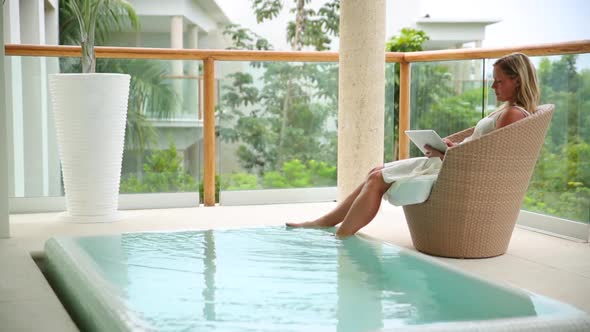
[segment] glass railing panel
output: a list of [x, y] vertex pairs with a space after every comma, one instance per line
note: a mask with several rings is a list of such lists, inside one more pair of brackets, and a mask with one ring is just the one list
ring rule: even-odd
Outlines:
[[7, 116], [8, 171], [9, 197], [36, 197], [63, 196], [63, 189], [59, 157], [57, 147], [56, 135], [48, 90], [48, 75], [59, 72], [59, 62], [58, 58], [5, 56], [6, 74], [5, 80], [6, 94], [5, 104]]
[[[454, 133], [474, 126], [482, 117], [487, 92], [482, 74], [484, 66], [483, 60], [464, 60], [460, 61], [428, 62], [413, 63], [411, 71], [411, 98], [410, 129], [434, 129], [442, 138]], [[411, 143], [410, 156], [415, 157], [424, 155]]]
[[337, 140], [338, 72], [336, 63], [237, 62], [218, 62], [216, 68], [220, 92], [216, 110], [217, 132], [219, 137], [217, 170], [221, 191], [323, 187], [336, 186]]
[[[537, 70], [541, 93], [541, 104], [555, 104], [555, 111], [527, 193], [523, 203], [524, 210], [584, 223], [590, 223], [590, 111], [590, 54], [532, 57]], [[489, 74], [494, 60], [490, 60], [487, 66]], [[495, 102], [492, 95], [491, 103]]]
[[[127, 122], [120, 189], [120, 193], [198, 192], [201, 175], [200, 167], [202, 148], [202, 123], [200, 119], [199, 78], [200, 62], [180, 61], [180, 66], [176, 65], [178, 61], [98, 59], [96, 72], [125, 73], [132, 75], [128, 105]], [[7, 56], [7, 112], [9, 117], [8, 140], [10, 197], [43, 197], [64, 195], [63, 185], [47, 78], [50, 73], [80, 73], [80, 61], [76, 58], [56, 58]]]
[[384, 162], [389, 162], [397, 159], [398, 153], [399, 129], [399, 83], [396, 83], [399, 72], [399, 64], [395, 63], [385, 63], [385, 104], [384, 127]]

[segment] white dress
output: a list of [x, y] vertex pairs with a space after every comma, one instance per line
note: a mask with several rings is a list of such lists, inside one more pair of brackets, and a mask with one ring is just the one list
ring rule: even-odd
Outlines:
[[[382, 198], [387, 200], [392, 204], [398, 206], [422, 203], [428, 199], [432, 188], [436, 180], [443, 161], [439, 158], [418, 157], [386, 163], [381, 171], [383, 178], [386, 183], [393, 183], [389, 189]], [[479, 121], [475, 127], [472, 135], [464, 139], [461, 143], [466, 142], [482, 136], [492, 131], [496, 128], [496, 121], [505, 110], [503, 109], [493, 113]], [[515, 106], [527, 116], [531, 114], [522, 107]]]

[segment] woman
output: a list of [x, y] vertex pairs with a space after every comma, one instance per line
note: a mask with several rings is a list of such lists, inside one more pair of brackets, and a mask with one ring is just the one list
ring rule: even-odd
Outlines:
[[[437, 176], [445, 154], [427, 145], [426, 157], [414, 158], [392, 162], [375, 168], [370, 171], [365, 181], [358, 186], [354, 191], [333, 210], [327, 214], [313, 221], [300, 223], [286, 223], [290, 227], [332, 227], [341, 224], [336, 233], [338, 237], [343, 238], [354, 234], [372, 220], [378, 211], [384, 194], [396, 195], [400, 189], [399, 184], [404, 182], [408, 178], [408, 174], [413, 177], [420, 176]], [[494, 64], [494, 80], [492, 87], [498, 101], [504, 102], [497, 110], [478, 122], [472, 135], [466, 138], [463, 142], [474, 139], [527, 117], [536, 110], [539, 99], [539, 89], [535, 69], [529, 58], [521, 53], [513, 53], [497, 60]], [[451, 148], [457, 144], [445, 139], [445, 143]]]

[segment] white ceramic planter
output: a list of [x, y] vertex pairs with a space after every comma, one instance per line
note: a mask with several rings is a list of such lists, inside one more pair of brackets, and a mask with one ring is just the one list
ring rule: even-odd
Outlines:
[[130, 76], [125, 74], [54, 74], [49, 76], [49, 84], [56, 127], [57, 137], [65, 190], [67, 211], [60, 216], [64, 220], [75, 222], [108, 222], [120, 219], [118, 211], [118, 199], [130, 80]]

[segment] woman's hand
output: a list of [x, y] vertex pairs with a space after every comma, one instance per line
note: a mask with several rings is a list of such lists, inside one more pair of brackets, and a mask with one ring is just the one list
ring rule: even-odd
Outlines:
[[449, 147], [452, 147], [457, 145], [457, 143], [455, 143], [446, 138], [443, 138], [443, 142]]
[[438, 157], [442, 160], [444, 159], [445, 154], [442, 152], [433, 148], [433, 147], [427, 144], [423, 147], [428, 151], [424, 154], [429, 158]]
[[[427, 151], [425, 155], [430, 158], [435, 157], [439, 157], [441, 160], [444, 159], [445, 153], [435, 149], [431, 146], [427, 144], [427, 145], [424, 146]], [[459, 144], [453, 142], [447, 138], [443, 138], [443, 142], [450, 148]]]

